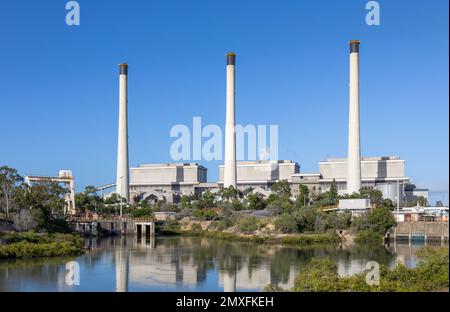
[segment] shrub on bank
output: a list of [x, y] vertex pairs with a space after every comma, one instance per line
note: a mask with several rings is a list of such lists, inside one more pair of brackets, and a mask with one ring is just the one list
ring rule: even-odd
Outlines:
[[410, 292], [423, 291], [434, 291], [443, 289], [449, 287], [449, 250], [447, 246], [440, 248], [425, 248], [419, 251], [418, 255], [421, 261], [416, 268], [408, 268], [402, 264], [397, 265], [395, 269], [391, 270], [385, 265], [380, 266], [380, 279], [379, 285], [368, 285], [365, 280], [366, 276], [365, 272], [349, 277], [339, 277], [336, 266], [332, 263], [330, 259], [313, 259], [308, 266], [301, 271], [296, 278], [294, 286], [292, 290], [302, 292], [325, 292], [330, 291], [345, 292], [349, 291], [356, 292], [387, 292], [406, 291]]
[[276, 230], [282, 233], [294, 233], [298, 231], [297, 223], [291, 214], [282, 214], [274, 222]]
[[237, 225], [238, 230], [243, 233], [250, 233], [256, 231], [258, 228], [258, 219], [255, 217], [250, 216], [246, 216], [238, 220]]
[[75, 245], [69, 242], [36, 244], [22, 241], [22, 242], [6, 245], [0, 246], [0, 259], [22, 259], [27, 258], [48, 257], [63, 256], [78, 255], [83, 253], [83, 248]]
[[131, 217], [133, 218], [137, 218], [152, 217], [153, 215], [153, 210], [150, 208], [141, 208], [139, 209], [135, 209], [131, 211]]

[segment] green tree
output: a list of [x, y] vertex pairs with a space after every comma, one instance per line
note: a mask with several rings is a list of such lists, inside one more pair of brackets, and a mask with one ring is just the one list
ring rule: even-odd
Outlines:
[[317, 210], [316, 208], [311, 206], [306, 206], [308, 207], [303, 207], [299, 208], [294, 211], [293, 216], [297, 224], [298, 228], [300, 232], [311, 232], [315, 230], [315, 223], [317, 215]]
[[291, 189], [287, 180], [281, 180], [283, 181], [279, 181], [273, 184], [271, 188], [271, 191], [281, 199], [288, 199], [292, 197]]
[[354, 219], [352, 225], [357, 231], [357, 241], [376, 241], [381, 239], [391, 227], [395, 225], [395, 219], [392, 213], [389, 208], [383, 207], [377, 207], [371, 212], [360, 217]]
[[329, 194], [329, 198], [334, 201], [336, 202], [338, 198], [338, 192], [337, 185], [335, 180], [334, 178], [330, 186]]
[[215, 203], [215, 195], [211, 192], [209, 190], [205, 190], [207, 191], [203, 192], [201, 199], [199, 200], [199, 204], [201, 208], [210, 208], [214, 207]]
[[438, 207], [444, 207], [444, 205], [442, 201], [440, 200], [436, 201], [436, 202], [435, 206]]
[[4, 197], [6, 204], [6, 217], [9, 218], [9, 214], [13, 195], [16, 191], [19, 184], [23, 183], [23, 177], [19, 175], [16, 169], [11, 168], [7, 166], [2, 166], [0, 169], [0, 195]]
[[370, 198], [370, 202], [377, 207], [379, 206], [383, 206], [384, 205], [382, 192], [376, 189], [372, 188], [361, 188], [360, 191], [360, 196], [358, 197], [365, 198]]
[[189, 196], [185, 195], [183, 195], [180, 200], [180, 206], [182, 209], [189, 208], [187, 209], [191, 208], [191, 198]]
[[247, 208], [250, 210], [263, 210], [267, 205], [267, 203], [262, 195], [258, 193], [254, 194], [252, 193], [248, 195], [247, 196]]
[[65, 204], [64, 196], [68, 190], [53, 182], [42, 182], [33, 184], [32, 186], [24, 185], [22, 190], [15, 198], [17, 205], [23, 209], [30, 209], [33, 218], [36, 222], [38, 229], [42, 229], [50, 232], [61, 231], [67, 231], [67, 225], [63, 220], [58, 218], [58, 215], [62, 216]]
[[92, 186], [86, 186], [84, 192], [78, 193], [75, 196], [76, 207], [81, 211], [102, 211], [104, 208], [104, 203], [103, 198], [102, 198], [96, 194], [96, 188]]
[[229, 202], [238, 197], [238, 191], [232, 186], [228, 186], [230, 187], [223, 187], [219, 192], [219, 194], [223, 201]]
[[309, 191], [308, 187], [302, 184], [299, 184], [299, 194], [297, 197], [296, 202], [296, 206], [298, 207], [302, 207], [308, 205], [310, 200], [309, 197]]
[[428, 200], [423, 196], [416, 196], [413, 201], [413, 206], [417, 206], [418, 205], [422, 207], [428, 207], [429, 203], [428, 205]]

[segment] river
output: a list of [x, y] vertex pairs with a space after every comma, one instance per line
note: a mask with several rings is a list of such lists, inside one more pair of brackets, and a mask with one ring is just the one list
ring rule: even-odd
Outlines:
[[[0, 291], [181, 291], [261, 291], [269, 283], [285, 288], [291, 288], [299, 269], [304, 266], [314, 257], [322, 258], [329, 257], [336, 265], [340, 275], [348, 275], [358, 273], [365, 269], [367, 262], [373, 261], [393, 267], [398, 261], [413, 268], [417, 261], [415, 254], [422, 245], [393, 244], [386, 246], [371, 247], [354, 245], [350, 246], [331, 245], [291, 247], [277, 245], [234, 242], [198, 237], [161, 237], [139, 240], [135, 237], [117, 237], [100, 239], [86, 239], [88, 250], [84, 255], [78, 257], [4, 261], [0, 261]], [[79, 276], [79, 280], [72, 277]]]

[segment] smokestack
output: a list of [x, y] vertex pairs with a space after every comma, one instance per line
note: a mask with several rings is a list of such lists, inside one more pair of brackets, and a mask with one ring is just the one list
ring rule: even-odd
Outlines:
[[347, 192], [349, 194], [360, 191], [361, 185], [361, 164], [360, 141], [360, 124], [359, 101], [359, 46], [360, 42], [357, 40], [353, 40], [349, 42], [350, 50], [350, 71], [349, 94], [349, 115], [348, 150], [348, 159]]
[[128, 151], [128, 138], [127, 115], [127, 78], [128, 64], [119, 64], [119, 115], [118, 138], [117, 170], [116, 183], [116, 193], [129, 201], [129, 174]]
[[224, 174], [224, 187], [228, 187], [232, 186], [236, 189], [236, 148], [235, 125], [235, 60], [236, 54], [231, 52], [226, 54], [227, 66], [226, 106], [226, 114], [225, 137], [225, 151]]

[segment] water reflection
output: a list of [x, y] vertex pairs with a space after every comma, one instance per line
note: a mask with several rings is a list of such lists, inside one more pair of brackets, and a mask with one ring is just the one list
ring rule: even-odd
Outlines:
[[65, 284], [65, 263], [74, 258], [42, 259], [37, 260], [0, 262], [0, 291], [194, 291], [259, 291], [269, 284], [276, 285], [285, 288], [291, 288], [300, 269], [308, 264], [313, 257], [322, 258], [328, 257], [337, 265], [338, 273], [343, 276], [359, 273], [364, 270], [368, 261], [374, 261], [394, 267], [398, 261], [412, 267], [417, 263], [415, 255], [421, 245], [396, 244], [374, 247], [353, 245], [289, 247], [273, 245], [262, 245], [247, 243], [238, 243], [202, 238], [174, 237], [144, 237], [140, 239], [133, 237], [119, 237], [107, 239], [88, 239], [85, 244], [89, 249], [85, 255], [76, 258], [80, 265], [80, 286], [69, 286]]

